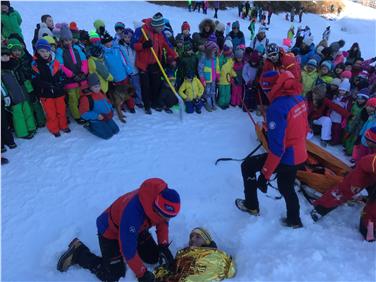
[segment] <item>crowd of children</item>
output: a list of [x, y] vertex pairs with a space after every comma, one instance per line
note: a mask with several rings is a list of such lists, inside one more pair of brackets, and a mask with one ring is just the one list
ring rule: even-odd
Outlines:
[[11, 7], [9, 1], [2, 1], [2, 137], [2, 151], [16, 147], [12, 131], [17, 138], [32, 139], [38, 128], [45, 126], [55, 137], [59, 137], [61, 132], [70, 133], [68, 109], [72, 118], [94, 135], [107, 139], [120, 130], [112, 118], [114, 107], [121, 122], [126, 122], [124, 111], [135, 112], [136, 107], [144, 108], [146, 114], [152, 114], [151, 110], [171, 112], [171, 108], [179, 102], [162, 75], [150, 49], [154, 48], [168, 77], [185, 103], [185, 111], [190, 114], [195, 112], [200, 114], [203, 106], [209, 113], [218, 107], [225, 110], [231, 106], [261, 113], [269, 103], [259, 84], [261, 74], [271, 68], [288, 71], [287, 62], [292, 60], [294, 67], [293, 74], [302, 81], [303, 89], [302, 94], [306, 99], [309, 111], [309, 122], [314, 133], [320, 134], [322, 146], [343, 144], [345, 153], [355, 161], [365, 154], [372, 152], [364, 140], [364, 133], [370, 128], [376, 126], [376, 74], [374, 64], [376, 57], [366, 60], [361, 57], [359, 44], [355, 42], [347, 52], [342, 49], [346, 43], [342, 40], [329, 44], [330, 26], [324, 33], [322, 39], [316, 47], [309, 27], [301, 28], [295, 33], [292, 25], [281, 47], [269, 42], [266, 36], [268, 29], [262, 23], [255, 35], [255, 16], [250, 20], [251, 43], [249, 47], [245, 47], [245, 37], [238, 22], [224, 24], [210, 19], [203, 20], [199, 26], [199, 31], [191, 35], [189, 22], [184, 21], [181, 26], [181, 32], [175, 36], [170, 23], [159, 13], [141, 23], [150, 38], [146, 39], [138, 26], [135, 30], [118, 21], [114, 27], [114, 36], [110, 35], [103, 20], [95, 20], [93, 31], [80, 30], [75, 22], [54, 24], [51, 15], [43, 15], [35, 31], [33, 42], [33, 56], [29, 53], [23, 40], [20, 15]]

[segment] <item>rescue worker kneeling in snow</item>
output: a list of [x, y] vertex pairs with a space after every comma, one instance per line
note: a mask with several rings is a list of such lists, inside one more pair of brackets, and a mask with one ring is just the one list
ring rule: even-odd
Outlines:
[[202, 282], [219, 281], [224, 279], [233, 277], [235, 274], [235, 266], [231, 257], [224, 252], [217, 249], [217, 245], [212, 239], [210, 234], [204, 229], [200, 227], [196, 227], [190, 234], [189, 241], [189, 246], [178, 251], [175, 260], [175, 270], [171, 272], [163, 266], [156, 268], [155, 272], [156, 280], [159, 282], [177, 282], [198, 281]]
[[[353, 196], [357, 194], [365, 188], [368, 190], [369, 198], [363, 210], [360, 221], [359, 230], [363, 236], [368, 241], [374, 241], [376, 234], [376, 154], [370, 154], [360, 159], [353, 170], [345, 177], [341, 183], [325, 192], [326, 193], [312, 204], [316, 207], [311, 212], [312, 219], [316, 221], [340, 205], [352, 199]], [[370, 148], [376, 148], [376, 127], [373, 127], [366, 132], [365, 136], [367, 144]]]
[[[305, 102], [301, 95], [302, 91], [302, 86], [298, 79], [296, 79], [292, 73], [288, 71], [279, 74], [275, 71], [267, 71], [262, 76], [260, 82], [262, 88], [271, 103], [267, 110], [267, 114], [266, 118], [267, 128], [268, 153], [247, 157], [243, 162], [241, 167], [244, 185], [245, 200], [239, 198], [235, 202], [236, 206], [242, 211], [250, 213], [252, 215], [259, 215], [260, 209], [257, 194], [257, 187], [266, 194], [268, 182], [275, 171], [277, 175], [278, 188], [286, 203], [287, 213], [287, 217], [282, 220], [283, 225], [295, 228], [303, 227], [300, 217], [300, 210], [299, 201], [294, 188], [294, 184], [299, 166], [307, 160], [306, 137], [308, 131], [307, 110]], [[260, 171], [258, 179], [255, 174]]]
[[[151, 264], [162, 262], [169, 268], [173, 265], [173, 257], [169, 249], [168, 226], [169, 220], [177, 215], [180, 209], [180, 198], [178, 193], [167, 185], [162, 179], [155, 178], [145, 180], [139, 189], [130, 192], [120, 197], [97, 218], [97, 225], [99, 241], [102, 257], [95, 256], [77, 237], [70, 242], [69, 248], [60, 258], [57, 265], [57, 269], [62, 272], [66, 271], [71, 265], [77, 264], [82, 267], [88, 269], [102, 281], [116, 281], [125, 276], [126, 268], [125, 261], [132, 270], [140, 282], [155, 282], [154, 274], [146, 269], [144, 263]], [[152, 226], [156, 226], [158, 245], [148, 231]]]

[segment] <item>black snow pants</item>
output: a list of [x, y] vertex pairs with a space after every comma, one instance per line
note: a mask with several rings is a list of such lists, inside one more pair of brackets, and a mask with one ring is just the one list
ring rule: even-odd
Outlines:
[[[99, 257], [92, 253], [85, 245], [81, 246], [75, 259], [79, 266], [89, 270], [96, 275], [99, 280], [104, 281], [118, 281], [120, 278], [125, 276], [126, 270], [126, 266], [120, 251], [118, 240], [111, 240], [99, 235], [99, 241], [102, 257]], [[137, 249], [138, 253], [143, 261], [148, 264], [157, 264], [159, 256], [158, 246], [148, 231], [145, 231], [139, 235]]]
[[152, 64], [154, 65], [149, 65], [146, 71], [140, 71], [140, 78], [142, 99], [144, 104], [145, 110], [149, 110], [151, 107], [156, 108], [160, 108], [161, 106], [160, 89], [161, 91], [162, 82], [161, 80], [162, 74], [157, 64]]
[[[292, 166], [283, 164], [279, 164], [276, 170], [278, 188], [286, 203], [287, 215], [288, 222], [300, 222], [300, 207], [298, 198], [294, 188], [294, 184], [298, 168], [296, 165]], [[245, 198], [245, 206], [250, 209], [255, 209], [259, 210], [259, 205], [257, 193], [258, 188], [257, 185], [256, 172], [260, 172], [267, 158], [267, 153], [249, 157], [244, 160], [241, 165], [241, 169], [243, 178]]]

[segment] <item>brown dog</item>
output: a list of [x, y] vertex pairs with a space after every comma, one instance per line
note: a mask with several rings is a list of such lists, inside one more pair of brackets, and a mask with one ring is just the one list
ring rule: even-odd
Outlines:
[[125, 116], [122, 111], [122, 107], [125, 102], [127, 106], [131, 112], [134, 112], [134, 108], [135, 106], [133, 96], [135, 95], [135, 91], [134, 88], [129, 85], [124, 83], [120, 84], [121, 83], [118, 84], [114, 83], [111, 90], [109, 92], [109, 97], [118, 115], [120, 121], [124, 123], [126, 123]]

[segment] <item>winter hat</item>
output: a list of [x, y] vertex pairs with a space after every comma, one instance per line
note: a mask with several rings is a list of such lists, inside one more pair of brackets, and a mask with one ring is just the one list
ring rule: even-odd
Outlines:
[[207, 50], [214, 51], [218, 50], [218, 46], [215, 42], [211, 41], [207, 41], [205, 44], [205, 49]]
[[188, 22], [186, 21], [184, 21], [181, 27], [181, 31], [183, 32], [185, 30], [189, 30], [190, 32], [190, 26]]
[[307, 65], [313, 66], [313, 67], [317, 68], [318, 64], [316, 60], [314, 59], [310, 59], [307, 63]]
[[313, 40], [313, 36], [305, 36], [303, 40], [303, 43], [308, 46], [310, 46], [313, 42], [314, 38]]
[[168, 188], [166, 188], [157, 196], [154, 202], [154, 206], [157, 211], [163, 216], [167, 218], [171, 218], [176, 216], [179, 213], [180, 209], [180, 198], [179, 194], [175, 190]]
[[352, 74], [351, 71], [346, 71], [346, 70], [342, 72], [340, 76], [342, 79], [350, 79], [352, 78]]
[[240, 26], [239, 21], [236, 21], [232, 23], [232, 29], [237, 28], [238, 30]]
[[94, 31], [90, 31], [89, 34], [89, 38], [91, 43], [94, 44], [101, 41], [100, 36]]
[[105, 27], [105, 24], [103, 20], [98, 19], [96, 20], [95, 20], [93, 24], [96, 30], [99, 30], [101, 26], [102, 27]]
[[337, 78], [334, 78], [331, 82], [330, 84], [333, 85], [337, 86], [339, 88], [342, 82], [341, 79]]
[[255, 51], [251, 53], [249, 61], [253, 64], [257, 64], [259, 63], [261, 58], [258, 53], [259, 52]]
[[373, 127], [371, 128], [366, 131], [364, 136], [367, 141], [372, 143], [376, 144], [376, 127]]
[[123, 32], [124, 35], [128, 35], [133, 36], [134, 32], [131, 28], [125, 28]]
[[54, 44], [52, 45], [56, 45], [56, 43], [55, 39], [51, 36], [45, 36], [41, 38], [45, 39], [50, 45]]
[[69, 24], [69, 28], [72, 32], [75, 31], [79, 31], [78, 26], [77, 28], [77, 23], [76, 22], [72, 22]]
[[360, 72], [358, 76], [361, 78], [366, 79], [367, 80], [369, 76], [369, 73], [365, 70], [364, 70]]
[[237, 48], [235, 52], [235, 58], [240, 59], [242, 59], [244, 55], [244, 50], [240, 48]]
[[96, 73], [92, 73], [90, 74], [89, 74], [87, 79], [89, 88], [97, 85], [100, 85], [100, 82], [98, 77]]
[[347, 92], [351, 91], [350, 90], [350, 83], [348, 79], [344, 79], [341, 83], [339, 87], [339, 90], [343, 90]]
[[214, 22], [216, 23], [216, 31], [223, 33], [225, 30], [225, 25], [222, 23], [218, 21]]
[[357, 95], [357, 98], [359, 98], [367, 100], [369, 99], [369, 92], [367, 88], [364, 88], [360, 90]]
[[284, 38], [282, 44], [282, 45], [287, 47], [290, 48], [291, 48], [292, 43], [290, 38]]
[[106, 32], [101, 38], [101, 43], [104, 44], [108, 43], [114, 40], [113, 39], [113, 38], [110, 34]]
[[326, 95], [327, 88], [325, 84], [323, 83], [318, 85], [317, 85], [313, 88], [312, 93], [313, 91], [313, 97], [314, 97], [321, 100], [322, 99], [324, 99]]
[[165, 20], [163, 16], [159, 11], [158, 13], [157, 13], [152, 17], [151, 26], [154, 27], [160, 27], [165, 25]]
[[324, 66], [328, 68], [329, 71], [331, 71], [332, 67], [332, 63], [330, 61], [326, 60], [321, 63], [320, 67]]
[[338, 41], [338, 45], [339, 43], [340, 48], [344, 47], [345, 43], [345, 41], [341, 39], [341, 40]]
[[60, 40], [72, 40], [73, 36], [71, 30], [65, 25], [64, 24], [61, 28], [60, 33]]
[[8, 50], [7, 46], [2, 44], [1, 49], [1, 55], [10, 55], [11, 53], [9, 49]]
[[225, 48], [229, 49], [233, 49], [233, 44], [231, 40], [230, 39], [226, 39], [224, 43], [224, 50]]
[[8, 40], [7, 48], [12, 51], [12, 50], [16, 49], [23, 50], [23, 46], [18, 39], [14, 38], [12, 38]]
[[125, 28], [125, 24], [122, 22], [116, 22], [114, 27], [115, 31], [120, 30], [118, 29], [124, 30]]
[[36, 50], [45, 49], [43, 50], [51, 51], [51, 47], [47, 40], [44, 39], [40, 39], [36, 42], [35, 46]]
[[79, 40], [84, 41], [89, 41], [90, 39], [88, 31], [84, 30], [80, 30], [79, 35]]
[[371, 107], [376, 108], [376, 97], [372, 98], [370, 98], [367, 102], [366, 106], [367, 106]]
[[8, 6], [10, 9], [10, 1], [1, 1], [1, 5]]
[[260, 26], [258, 30], [258, 33], [263, 32], [265, 33], [267, 30], [268, 29], [264, 26]]
[[212, 242], [213, 241], [211, 236], [209, 232], [203, 228], [201, 227], [196, 227], [191, 231], [191, 235], [193, 233], [198, 235], [204, 240], [205, 244], [206, 245], [210, 245]]
[[275, 84], [277, 80], [279, 75], [278, 72], [273, 70], [274, 71], [268, 71], [263, 74], [260, 81], [261, 88], [262, 88], [264, 92], [269, 92], [272, 88], [274, 84]]

